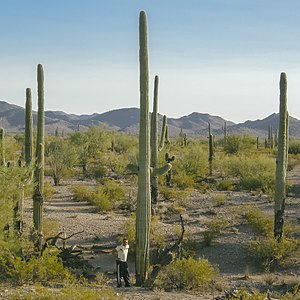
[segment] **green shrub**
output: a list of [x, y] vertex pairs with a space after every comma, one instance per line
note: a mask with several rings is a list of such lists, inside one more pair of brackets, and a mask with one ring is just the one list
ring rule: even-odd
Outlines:
[[218, 161], [218, 167], [222, 173], [224, 173], [226, 177], [231, 177], [239, 179], [238, 186], [240, 189], [253, 190], [260, 190], [264, 192], [273, 193], [275, 186], [275, 159], [264, 155], [241, 155], [239, 156], [226, 156]]
[[234, 187], [231, 181], [229, 180], [225, 180], [220, 182], [216, 185], [217, 190], [222, 191], [228, 191], [233, 190]]
[[177, 190], [177, 189], [164, 186], [159, 189], [159, 192], [165, 200], [173, 200], [185, 201], [188, 197], [190, 195], [191, 191], [190, 189], [184, 190]]
[[91, 171], [90, 169], [92, 175], [97, 179], [106, 177], [108, 173], [107, 167], [103, 166], [95, 166], [91, 168]]
[[44, 195], [45, 199], [50, 199], [53, 195], [55, 193], [55, 189], [54, 188], [49, 181], [46, 181], [44, 184]]
[[72, 193], [74, 201], [84, 201], [91, 202], [94, 193], [94, 189], [91, 187], [83, 185], [73, 185], [71, 188]]
[[184, 173], [194, 178], [198, 176], [203, 177], [207, 175], [208, 171], [208, 151], [204, 150], [201, 145], [190, 145], [190, 146], [182, 149], [180, 155], [176, 156], [176, 160], [174, 162], [174, 173], [180, 174]]
[[273, 233], [273, 224], [274, 220], [273, 217], [268, 217], [263, 211], [259, 209], [254, 207], [247, 206], [243, 208], [245, 209], [244, 218], [246, 219], [248, 223], [251, 227], [254, 232], [264, 236], [271, 236]]
[[120, 201], [124, 200], [125, 195], [125, 191], [124, 187], [120, 186], [119, 183], [113, 180], [106, 180], [101, 188], [102, 188], [104, 193], [106, 194], [110, 202]]
[[158, 280], [162, 282], [162, 286], [166, 289], [174, 288], [182, 290], [188, 290], [195, 289], [206, 290], [216, 280], [218, 273], [218, 269], [214, 267], [205, 259], [196, 259], [190, 258], [186, 259], [184, 257], [182, 260], [177, 259], [161, 271]]
[[242, 138], [240, 136], [232, 135], [233, 136], [228, 136], [226, 139], [226, 144], [225, 142], [224, 149], [225, 153], [231, 154], [235, 154], [241, 151], [241, 146]]
[[300, 154], [300, 141], [298, 140], [291, 140], [289, 143], [289, 148], [288, 152], [291, 154]]
[[226, 204], [227, 202], [227, 196], [224, 194], [216, 194], [218, 195], [214, 195], [212, 199], [214, 204], [219, 207]]
[[91, 204], [95, 205], [96, 206], [98, 211], [102, 212], [109, 211], [112, 209], [112, 203], [109, 199], [108, 195], [107, 195], [102, 187], [98, 187], [93, 195], [93, 197], [91, 200]]
[[299, 246], [299, 242], [295, 240], [291, 239], [283, 239], [278, 241], [272, 237], [262, 237], [250, 242], [249, 247], [249, 254], [260, 264], [264, 267], [265, 271], [269, 271], [276, 266], [282, 262], [286, 258], [292, 254]]
[[43, 253], [43, 255], [37, 255], [32, 252], [33, 246], [17, 243], [10, 241], [12, 242], [2, 242], [0, 245], [0, 269], [2, 274], [8, 278], [19, 284], [42, 281], [48, 281], [52, 282], [57, 281], [69, 280], [73, 278], [69, 272], [63, 266], [62, 260], [59, 256], [59, 250], [52, 247], [47, 248]]
[[179, 189], [184, 190], [188, 188], [193, 188], [195, 183], [194, 182], [193, 178], [185, 173], [181, 171], [177, 171], [172, 178], [172, 182], [173, 186], [177, 187]]

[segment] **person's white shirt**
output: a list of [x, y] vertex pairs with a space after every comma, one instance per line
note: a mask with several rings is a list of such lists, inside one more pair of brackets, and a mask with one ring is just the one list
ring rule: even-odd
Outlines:
[[118, 260], [123, 261], [121, 262], [126, 262], [127, 260], [127, 258], [129, 246], [128, 244], [126, 245], [120, 244], [122, 245], [120, 245], [115, 248], [117, 252]]

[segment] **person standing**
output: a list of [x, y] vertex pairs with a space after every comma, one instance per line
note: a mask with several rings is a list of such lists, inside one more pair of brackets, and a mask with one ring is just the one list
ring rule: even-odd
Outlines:
[[131, 286], [129, 274], [129, 271], [127, 263], [128, 250], [129, 248], [128, 239], [124, 238], [122, 244], [117, 246], [113, 251], [117, 259], [116, 261], [117, 269], [117, 287], [121, 287], [122, 285], [121, 279], [123, 276], [124, 284], [125, 282], [125, 287], [129, 287]]

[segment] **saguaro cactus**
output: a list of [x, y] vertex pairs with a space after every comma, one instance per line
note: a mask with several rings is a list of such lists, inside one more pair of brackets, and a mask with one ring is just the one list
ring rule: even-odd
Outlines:
[[287, 100], [287, 78], [285, 73], [281, 73], [280, 80], [280, 102], [279, 115], [280, 113], [279, 127], [278, 148], [276, 164], [276, 170], [275, 193], [275, 204], [274, 215], [275, 213], [274, 222], [274, 237], [279, 240], [283, 237], [284, 217], [285, 206], [286, 192], [286, 178], [288, 147], [288, 123]]
[[224, 121], [224, 145], [226, 145], [227, 141], [227, 135], [228, 137], [227, 128], [227, 123], [228, 122]]
[[139, 142], [139, 159], [138, 182], [137, 208], [136, 213], [136, 284], [140, 285], [144, 283], [148, 276], [149, 260], [150, 234], [151, 212], [150, 178], [150, 143], [149, 120], [149, 86], [148, 63], [147, 27], [147, 20], [145, 11], [141, 11], [139, 18], [139, 39], [140, 47], [139, 51], [140, 73], [140, 119]]
[[[152, 168], [156, 168], [158, 164], [158, 110], [158, 90], [159, 78], [156, 74], [154, 81], [154, 88], [153, 107], [153, 111], [151, 115], [151, 133], [150, 137], [151, 143], [151, 162], [150, 164]], [[152, 203], [157, 203], [158, 191], [158, 177], [156, 176], [152, 176], [151, 179], [151, 197]]]
[[26, 95], [25, 114], [25, 156], [26, 166], [29, 167], [31, 163], [32, 159], [33, 151], [33, 131], [32, 110], [32, 102], [31, 89], [27, 87], [26, 91]]
[[4, 128], [0, 128], [0, 152], [1, 150], [0, 155], [1, 155], [0, 160], [0, 166], [6, 166], [5, 159], [5, 143], [4, 139], [5, 135], [5, 131]]
[[37, 131], [36, 154], [36, 161], [35, 176], [36, 186], [34, 191], [33, 200], [33, 220], [34, 228], [38, 237], [36, 242], [38, 247], [41, 247], [42, 237], [43, 208], [44, 175], [44, 73], [43, 68], [40, 63], [37, 67], [37, 73], [38, 95], [38, 116]]
[[[167, 119], [165, 115], [163, 116], [163, 120], [161, 136], [160, 143], [158, 147], [158, 90], [159, 78], [157, 75], [155, 76], [154, 85], [153, 111], [151, 115], [151, 130], [150, 134], [151, 156], [151, 160], [150, 165], [153, 170], [158, 168], [158, 152], [164, 148], [167, 129]], [[152, 203], [157, 203], [158, 193], [158, 174], [154, 176], [155, 172], [152, 172], [151, 181], [151, 199]]]

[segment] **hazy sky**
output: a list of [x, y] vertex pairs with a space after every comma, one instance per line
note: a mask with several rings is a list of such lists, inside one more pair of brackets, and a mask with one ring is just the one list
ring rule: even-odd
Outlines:
[[150, 110], [152, 110], [153, 80], [156, 74], [160, 76], [159, 99], [159, 112], [170, 117], [177, 117], [190, 114], [195, 111], [220, 116], [228, 120], [239, 122], [264, 118], [274, 112], [278, 112], [278, 83], [281, 71], [286, 72], [288, 77], [288, 108], [291, 115], [300, 119], [299, 101], [300, 87], [300, 0], [292, 0], [110, 0], [2, 0], [0, 6], [0, 99], [24, 107], [26, 87], [31, 87], [33, 92], [33, 106], [36, 110], [36, 64], [43, 64], [45, 72], [45, 109], [80, 114], [100, 113], [110, 110], [127, 107], [139, 107], [138, 20], [140, 10], [145, 10], [148, 18], [148, 30], [150, 81]]

